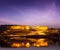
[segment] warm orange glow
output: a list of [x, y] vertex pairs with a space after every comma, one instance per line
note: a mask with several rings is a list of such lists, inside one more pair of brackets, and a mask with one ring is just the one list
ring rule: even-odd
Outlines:
[[28, 26], [26, 26], [26, 29], [29, 30], [31, 28]]
[[23, 36], [21, 35], [17, 35], [10, 34], [10, 35], [7, 36]]
[[46, 26], [37, 26], [33, 27], [35, 30], [40, 30], [44, 31], [48, 29], [48, 27]]
[[48, 46], [48, 42], [45, 42], [45, 39], [41, 38], [43, 39], [39, 39], [36, 41], [37, 42], [32, 45], [38, 47], [43, 46]]
[[6, 33], [6, 31], [3, 32]]
[[47, 42], [43, 42], [39, 45], [44, 46], [48, 46], [48, 43]]
[[24, 42], [23, 44], [22, 42], [22, 46], [25, 46]]
[[28, 43], [30, 42], [26, 43], [26, 47], [29, 48], [30, 47], [30, 43]]
[[20, 29], [20, 26], [11, 26], [12, 29]]
[[39, 31], [37, 31], [38, 35], [46, 35], [46, 33]]
[[6, 31], [11, 31], [9, 30], [8, 30]]
[[22, 26], [11, 26], [11, 29], [24, 29], [26, 27]]
[[37, 43], [38, 42], [44, 42], [46, 40], [42, 38], [43, 39], [38, 39]]
[[10, 46], [14, 47], [19, 48], [21, 47], [21, 44], [17, 43], [14, 43]]
[[44, 31], [48, 29], [48, 27], [46, 26], [41, 27], [39, 28]]
[[40, 47], [39, 43], [38, 45], [37, 43], [36, 47]]
[[36, 46], [36, 43], [34, 43], [33, 46]]

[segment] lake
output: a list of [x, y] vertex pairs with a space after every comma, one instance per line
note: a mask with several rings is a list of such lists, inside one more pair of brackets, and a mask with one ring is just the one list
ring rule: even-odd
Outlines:
[[24, 48], [0, 48], [0, 50], [59, 50], [60, 49], [59, 45], [50, 45], [47, 47], [42, 47], [36, 48], [36, 47]]

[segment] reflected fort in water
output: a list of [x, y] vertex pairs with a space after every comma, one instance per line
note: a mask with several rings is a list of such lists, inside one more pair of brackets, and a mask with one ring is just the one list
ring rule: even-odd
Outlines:
[[25, 47], [29, 48], [30, 46], [39, 47], [48, 47], [48, 45], [57, 44], [59, 45], [60, 43], [60, 29], [54, 28], [48, 28], [48, 26], [36, 26], [32, 27], [28, 26], [16, 25], [0, 25], [0, 47], [9, 47], [18, 48]]

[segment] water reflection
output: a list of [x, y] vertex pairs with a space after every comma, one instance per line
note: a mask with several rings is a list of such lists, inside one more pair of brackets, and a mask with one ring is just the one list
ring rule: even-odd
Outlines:
[[48, 42], [47, 39], [43, 38], [38, 39], [34, 38], [19, 38], [18, 40], [17, 38], [17, 42], [15, 38], [15, 40], [11, 39], [9, 40], [14, 40], [9, 42], [13, 42], [11, 44], [11, 47], [17, 47], [15, 48], [25, 47], [29, 48], [31, 46], [37, 47], [48, 46]]
[[[15, 48], [27, 47], [28, 48], [32, 46], [37, 47], [43, 47], [41, 46], [46, 47], [47, 47], [51, 44], [57, 43], [58, 44], [59, 44], [59, 40], [58, 37], [53, 36], [55, 35], [36, 35], [26, 36], [28, 35], [24, 36], [19, 35], [21, 34], [15, 35], [12, 34], [8, 35], [4, 35], [4, 37], [2, 38], [0, 38], [1, 42], [0, 43], [1, 47], [9, 47], [7, 46]], [[23, 35], [24, 35], [24, 34], [23, 33]], [[42, 39], [42, 37], [43, 37], [43, 38]]]
[[37, 47], [44, 46], [48, 46], [48, 42], [44, 40], [47, 40], [43, 38], [39, 39], [32, 45]]
[[54, 43], [51, 39], [45, 38], [32, 38], [20, 37], [10, 37], [8, 38], [4, 40], [5, 39], [1, 40], [1, 45], [3, 45], [3, 47], [7, 47], [5, 46], [9, 47], [7, 46], [15, 48], [27, 47], [28, 48], [32, 46], [37, 47], [43, 47], [41, 46], [46, 47], [48, 47], [49, 44], [54, 44]]

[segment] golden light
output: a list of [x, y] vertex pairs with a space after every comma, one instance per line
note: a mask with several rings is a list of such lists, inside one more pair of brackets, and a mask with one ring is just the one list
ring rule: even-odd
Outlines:
[[19, 43], [14, 43], [10, 46], [14, 47], [19, 48], [21, 47], [21, 44]]
[[44, 31], [48, 29], [48, 27], [46, 26], [41, 27], [39, 28]]
[[20, 29], [22, 27], [20, 26], [11, 26], [12, 29]]
[[43, 39], [38, 39], [37, 42], [44, 42], [46, 40], [42, 38]]
[[9, 34], [11, 35], [7, 35], [10, 36], [15, 36], [13, 34]]
[[38, 43], [34, 43], [33, 46], [38, 47], [40, 47], [40, 44]]
[[48, 43], [46, 42], [42, 42], [41, 41], [40, 46], [48, 46]]
[[39, 43], [38, 45], [37, 43], [36, 47], [40, 47]]
[[44, 31], [48, 29], [48, 27], [46, 26], [37, 26], [33, 27], [35, 30], [40, 30]]
[[37, 31], [38, 35], [46, 35], [46, 33], [39, 31]]
[[38, 47], [43, 46], [48, 46], [48, 42], [45, 42], [45, 39], [41, 38], [43, 39], [38, 39], [34, 45], [34, 46]]
[[36, 43], [34, 43], [33, 46], [36, 46]]
[[28, 30], [31, 28], [28, 26], [24, 27]]
[[45, 42], [45, 39], [41, 38], [43, 39], [39, 39], [38, 42], [40, 42], [40, 46], [48, 46], [48, 42]]
[[30, 47], [30, 43], [28, 43], [30, 42], [26, 43], [26, 47], [29, 48]]

